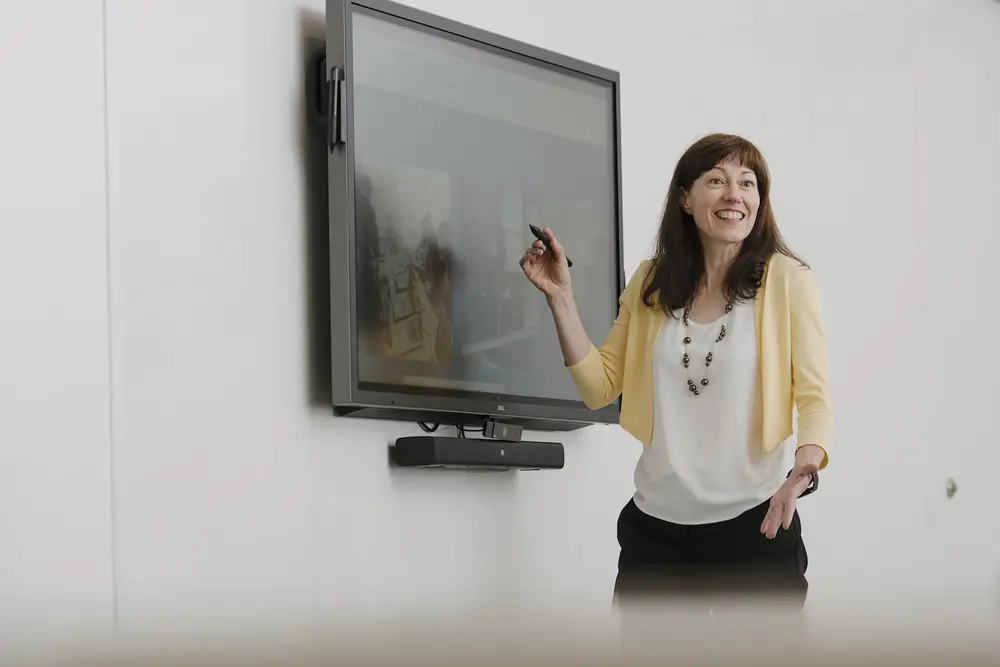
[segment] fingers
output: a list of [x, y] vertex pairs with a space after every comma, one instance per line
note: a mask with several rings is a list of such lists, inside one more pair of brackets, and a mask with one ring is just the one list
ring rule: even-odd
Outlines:
[[784, 511], [784, 503], [772, 503], [761, 525], [760, 532], [765, 535], [768, 539], [772, 539], [776, 537], [779, 526], [782, 524]]
[[789, 530], [795, 514], [795, 505], [794, 501], [788, 502], [772, 500], [772, 503], [762, 522], [759, 531], [769, 539], [773, 539], [776, 537], [779, 527], [783, 527], [785, 530]]
[[519, 263], [522, 269], [527, 275], [530, 267], [534, 266], [538, 261], [544, 259], [546, 252], [558, 263], [566, 261], [562, 247], [549, 228], [545, 228], [543, 232], [549, 240], [548, 248], [542, 240], [538, 239], [534, 240], [531, 245], [527, 248]]
[[770, 520], [772, 516], [774, 511], [773, 504], [769, 509], [764, 518], [760, 527], [760, 532], [766, 536], [770, 529]]
[[525, 250], [524, 257], [536, 256], [540, 256], [544, 251], [544, 246], [540, 241], [536, 241]]
[[544, 228], [543, 233], [549, 238], [550, 246], [556, 259], [561, 260], [564, 256], [563, 248], [550, 228]]
[[536, 240], [532, 245], [527, 248], [519, 263], [523, 268], [527, 264], [533, 263], [544, 256], [545, 250], [544, 244], [540, 240]]
[[795, 512], [795, 503], [793, 501], [784, 504], [784, 508], [782, 520], [782, 527], [787, 530], [790, 528]]
[[536, 241], [537, 246], [534, 244], [527, 249], [519, 261], [519, 264], [524, 272], [527, 274], [529, 267], [533, 266], [542, 256], [544, 252], [544, 247], [540, 241]]

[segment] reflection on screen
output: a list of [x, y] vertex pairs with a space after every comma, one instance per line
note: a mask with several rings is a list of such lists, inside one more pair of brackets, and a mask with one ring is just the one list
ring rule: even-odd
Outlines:
[[566, 371], [552, 320], [543, 297], [525, 278], [517, 262], [534, 239], [527, 226], [552, 227], [573, 259], [573, 286], [584, 326], [598, 345], [607, 333], [617, 311], [617, 296], [612, 93], [610, 85], [577, 78], [357, 13], [353, 17], [357, 260], [359, 275], [359, 378], [361, 386], [442, 395], [482, 392], [490, 396], [578, 402], [579, 397]]

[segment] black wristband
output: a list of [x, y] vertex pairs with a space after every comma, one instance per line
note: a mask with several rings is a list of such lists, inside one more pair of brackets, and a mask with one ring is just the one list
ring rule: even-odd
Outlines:
[[[810, 474], [811, 479], [810, 484], [798, 497], [801, 498], [811, 494], [818, 490], [819, 482], [819, 476], [818, 471]], [[786, 478], [790, 477], [794, 469], [788, 472]]]

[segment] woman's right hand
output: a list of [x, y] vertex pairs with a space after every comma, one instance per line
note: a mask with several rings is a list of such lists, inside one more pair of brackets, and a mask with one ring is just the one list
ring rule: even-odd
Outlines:
[[551, 250], [546, 249], [542, 241], [536, 239], [526, 251], [520, 261], [520, 265], [525, 275], [534, 286], [538, 289], [549, 299], [570, 292], [570, 275], [566, 257], [563, 248], [549, 228], [545, 228], [543, 232], [549, 239]]

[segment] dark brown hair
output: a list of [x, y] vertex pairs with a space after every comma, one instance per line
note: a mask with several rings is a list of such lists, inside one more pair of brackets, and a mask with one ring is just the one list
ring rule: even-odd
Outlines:
[[753, 143], [741, 137], [729, 134], [711, 134], [697, 141], [682, 155], [674, 170], [658, 234], [653, 262], [643, 293], [643, 302], [650, 307], [654, 306], [653, 298], [656, 294], [656, 305], [668, 313], [686, 307], [693, 301], [705, 271], [703, 245], [693, 217], [681, 208], [682, 197], [702, 174], [729, 160], [734, 160], [755, 172], [760, 201], [754, 226], [742, 244], [739, 254], [727, 272], [723, 286], [724, 296], [737, 302], [755, 298], [768, 260], [775, 253], [783, 254], [806, 266], [803, 261], [791, 253], [782, 240], [770, 204], [770, 173], [763, 155]]

